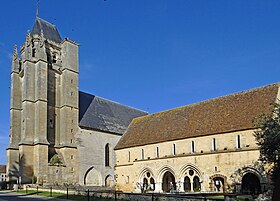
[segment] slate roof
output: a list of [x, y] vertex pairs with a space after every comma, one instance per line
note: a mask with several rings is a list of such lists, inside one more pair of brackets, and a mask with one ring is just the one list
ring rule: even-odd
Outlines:
[[0, 173], [6, 173], [6, 165], [0, 165]]
[[42, 34], [41, 33], [41, 29], [42, 30], [45, 38], [57, 43], [60, 43], [62, 40], [58, 31], [55, 25], [52, 24], [38, 17], [37, 16], [31, 33], [31, 35], [39, 34], [38, 35]]
[[79, 126], [82, 128], [98, 130], [119, 134], [123, 134], [132, 120], [134, 118], [142, 116], [147, 114], [146, 112], [117, 103], [103, 98], [79, 91]]
[[115, 148], [116, 150], [126, 148], [162, 142], [203, 136], [256, 128], [253, 121], [262, 114], [267, 114], [271, 113], [273, 109], [273, 105], [276, 101], [279, 88], [279, 83], [270, 85], [242, 92], [197, 103], [145, 116], [134, 119], [118, 143]]

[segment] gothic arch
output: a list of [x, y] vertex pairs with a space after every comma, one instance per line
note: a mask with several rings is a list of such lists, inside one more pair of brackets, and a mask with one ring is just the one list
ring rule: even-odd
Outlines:
[[141, 169], [138, 177], [138, 181], [142, 181], [143, 178], [148, 171], [151, 175], [152, 176], [154, 177], [156, 175], [154, 175], [152, 170], [150, 168], [146, 167]]
[[239, 169], [231, 176], [234, 182], [238, 184], [241, 184], [242, 179], [245, 174], [250, 173], [255, 174], [258, 178], [260, 181], [260, 183], [265, 183], [269, 182], [267, 181], [268, 179], [264, 172], [259, 170], [259, 169], [249, 166], [245, 167]]
[[84, 176], [84, 185], [99, 186], [102, 184], [101, 177], [101, 175], [97, 169], [96, 170], [94, 166], [93, 166], [89, 168], [86, 172]]
[[267, 189], [267, 186], [269, 182], [269, 178], [267, 176], [261, 163], [259, 162], [257, 162], [253, 164], [245, 167], [240, 168], [234, 172], [231, 176], [231, 179], [235, 186], [233, 186], [236, 190], [237, 192], [241, 192], [242, 190], [242, 181], [243, 177], [247, 174], [252, 174], [256, 176], [260, 183], [261, 189], [260, 191], [263, 192]]
[[105, 186], [108, 187], [113, 187], [114, 185], [114, 181], [113, 176], [109, 174], [109, 176], [108, 174], [105, 178]]
[[187, 171], [191, 169], [194, 170], [199, 177], [201, 182], [202, 180], [202, 173], [198, 167], [193, 164], [187, 164], [185, 165], [180, 169], [179, 174], [179, 178], [183, 178], [186, 174]]
[[164, 166], [158, 171], [157, 176], [157, 181], [161, 181], [163, 177], [163, 175], [166, 174], [164, 173], [168, 171], [171, 172], [174, 176], [176, 181], [176, 175], [174, 169], [172, 167], [165, 165], [167, 166]]
[[202, 173], [198, 167], [196, 165], [192, 164], [186, 164], [180, 169], [179, 174], [180, 184], [181, 190], [183, 190], [185, 192], [199, 192], [203, 188], [202, 185], [203, 180]]
[[[157, 175], [157, 180], [160, 185], [163, 192], [167, 192], [176, 191], [177, 189], [176, 181], [177, 181], [176, 175], [174, 169], [172, 167], [168, 166], [163, 166], [159, 171]], [[172, 186], [171, 184], [172, 182]]]
[[141, 189], [141, 192], [146, 192], [144, 191], [148, 190], [152, 191], [155, 190], [155, 178], [153, 172], [150, 168], [149, 168], [146, 167], [142, 169], [139, 174], [138, 179], [137, 185], [138, 185], [137, 187]]

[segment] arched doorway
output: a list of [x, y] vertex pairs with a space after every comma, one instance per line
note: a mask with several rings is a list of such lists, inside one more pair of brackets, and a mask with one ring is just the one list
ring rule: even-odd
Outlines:
[[100, 186], [101, 184], [101, 175], [98, 170], [97, 171], [94, 167], [90, 167], [92, 168], [89, 168], [85, 174], [84, 179], [84, 185], [93, 186]]
[[241, 192], [245, 194], [256, 195], [260, 194], [261, 192], [261, 187], [259, 178], [254, 174], [252, 173], [246, 173], [242, 178]]
[[105, 186], [108, 187], [113, 187], [114, 185], [114, 180], [112, 176], [111, 175], [107, 175], [105, 179]]
[[224, 190], [224, 182], [225, 184], [224, 178], [220, 177], [215, 177], [214, 179], [213, 177], [214, 191], [217, 192], [223, 192]]
[[173, 174], [170, 172], [168, 171], [164, 173], [162, 181], [162, 188], [163, 192], [171, 192], [176, 190], [176, 185], [175, 178]]

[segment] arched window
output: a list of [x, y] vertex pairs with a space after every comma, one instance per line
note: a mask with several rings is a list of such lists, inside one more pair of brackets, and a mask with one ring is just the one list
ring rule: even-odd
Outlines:
[[191, 182], [189, 177], [187, 175], [184, 179], [184, 191], [186, 192], [190, 192], [191, 190]]
[[201, 189], [199, 178], [198, 176], [195, 176], [193, 180], [193, 188], [195, 192], [199, 192]]
[[105, 147], [105, 166], [109, 166], [110, 165], [109, 162], [109, 152], [110, 152], [109, 148], [109, 144], [107, 143]]
[[141, 190], [143, 193], [149, 191], [154, 191], [155, 189], [155, 181], [151, 173], [149, 171], [147, 172], [143, 175], [143, 185], [141, 186]]
[[145, 178], [143, 180], [143, 188], [146, 190], [148, 187], [148, 180], [149, 179]]
[[155, 189], [155, 182], [153, 178], [151, 178], [150, 181], [150, 186], [151, 184], [150, 188], [153, 192]]

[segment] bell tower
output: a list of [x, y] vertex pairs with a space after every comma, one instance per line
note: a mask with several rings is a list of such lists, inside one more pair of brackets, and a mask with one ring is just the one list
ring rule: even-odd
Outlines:
[[74, 162], [68, 159], [76, 155], [76, 145], [74, 136], [78, 129], [78, 44], [68, 39], [62, 40], [56, 26], [42, 19], [37, 16], [31, 34], [28, 30], [24, 44], [20, 49], [20, 54], [15, 46], [12, 62], [11, 83], [10, 124], [10, 143], [7, 149], [7, 167], [10, 180], [17, 180], [23, 183], [30, 183], [35, 180], [38, 182], [55, 182], [54, 180], [69, 182], [75, 182], [77, 179], [74, 174], [66, 177], [59, 178], [53, 175], [54, 169], [52, 161], [54, 157], [58, 158], [61, 173], [66, 173], [74, 170]]

